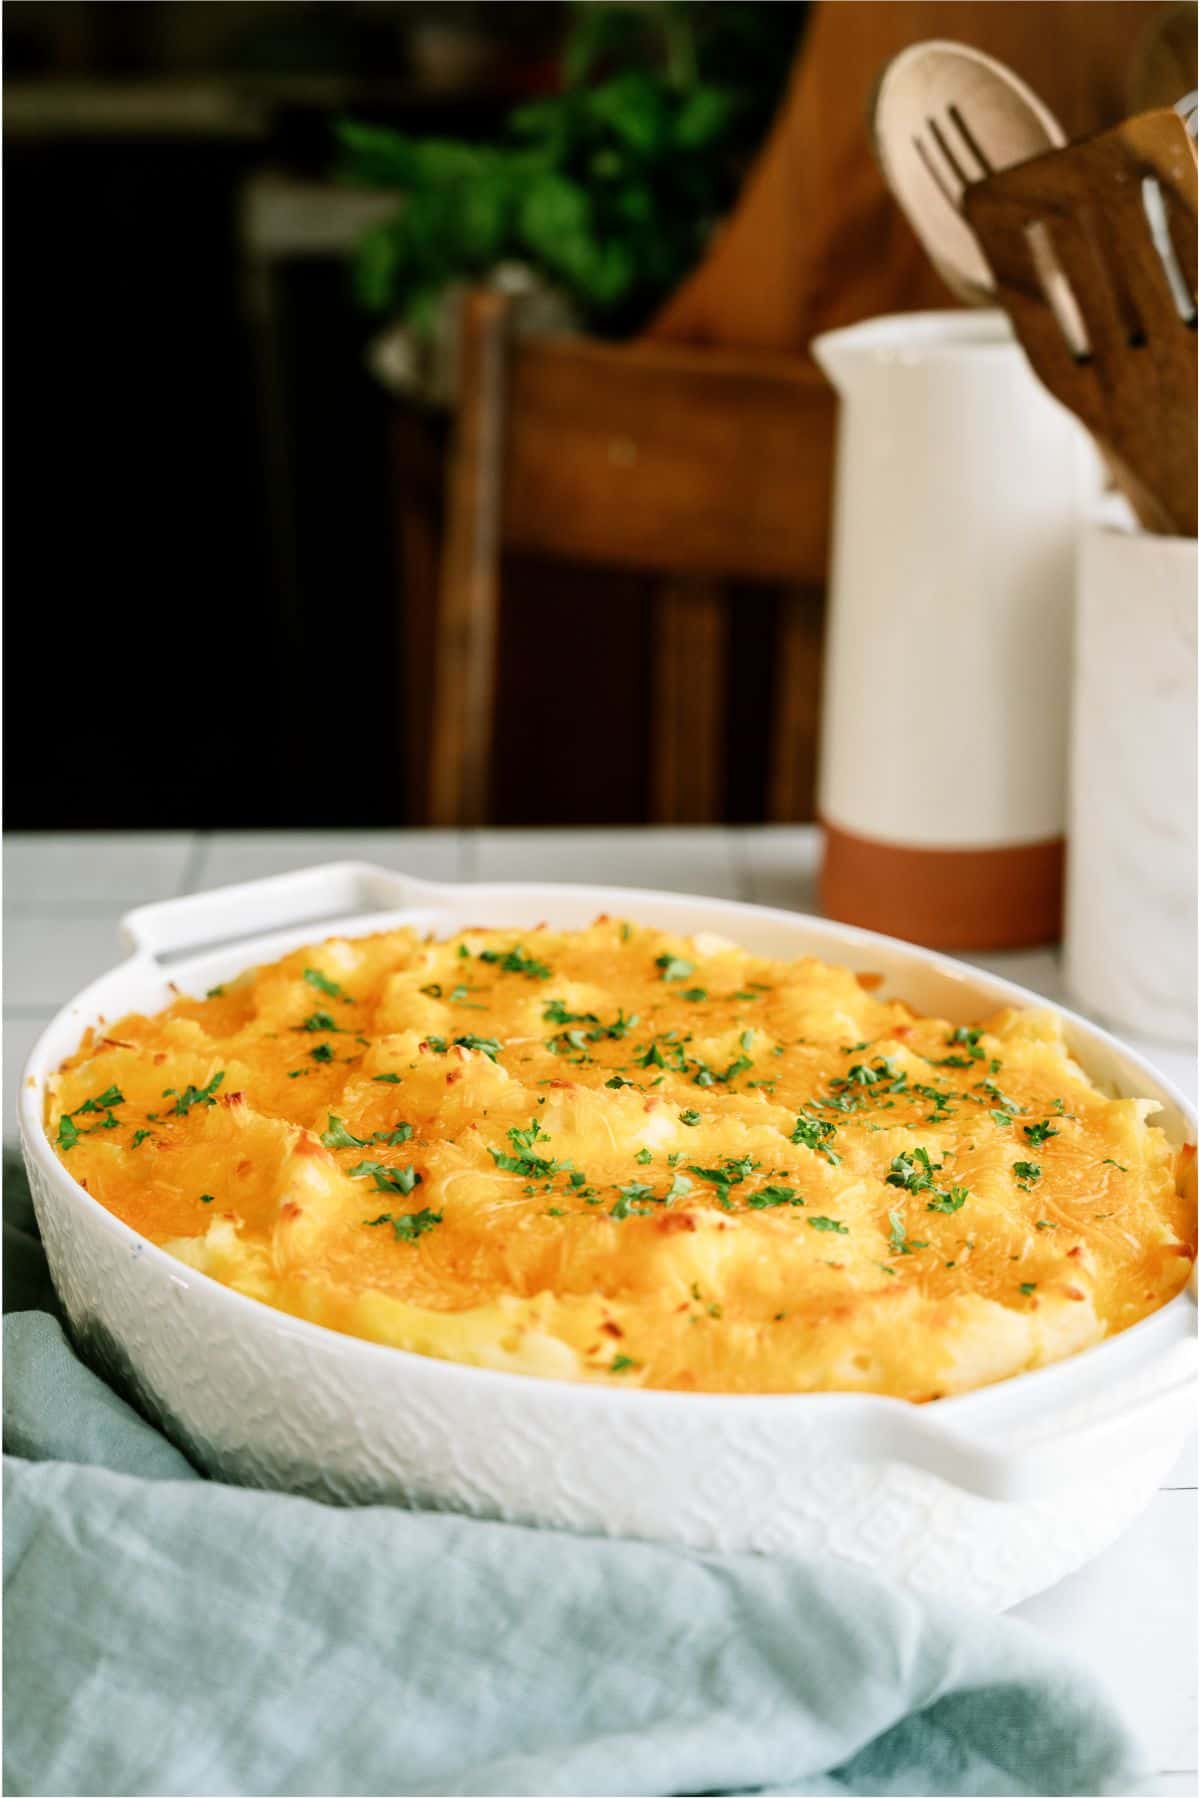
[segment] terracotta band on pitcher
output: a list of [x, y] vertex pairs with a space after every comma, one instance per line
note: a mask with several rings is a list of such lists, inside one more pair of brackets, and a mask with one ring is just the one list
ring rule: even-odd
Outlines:
[[984, 950], [1031, 947], [1056, 942], [1061, 934], [1065, 842], [1062, 837], [1004, 848], [943, 849], [895, 845], [853, 834], [823, 819], [824, 855], [819, 891], [825, 916], [934, 948]]

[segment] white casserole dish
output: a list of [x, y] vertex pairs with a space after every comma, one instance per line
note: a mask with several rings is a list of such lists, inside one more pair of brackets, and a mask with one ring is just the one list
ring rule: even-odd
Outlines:
[[[921, 1407], [872, 1394], [725, 1396], [582, 1386], [455, 1365], [340, 1335], [257, 1303], [190, 1269], [133, 1232], [80, 1188], [54, 1154], [42, 1126], [45, 1083], [93, 1022], [166, 1006], [177, 990], [196, 993], [332, 932], [355, 935], [407, 924], [445, 934], [468, 925], [581, 927], [605, 911], [678, 932], [722, 933], [758, 953], [786, 957], [810, 954], [885, 976], [884, 990], [954, 1022], [969, 1022], [1003, 1005], [1040, 1006], [1046, 1002], [1013, 984], [911, 946], [821, 919], [729, 902], [604, 887], [537, 885], [438, 886], [366, 865], [342, 863], [145, 907], [123, 920], [131, 958], [84, 990], [48, 1025], [27, 1062], [19, 1102], [22, 1145], [52, 1275], [79, 1341], [200, 1466], [227, 1480], [292, 1489], [335, 1502], [411, 1502], [559, 1527], [671, 1541], [709, 1549], [835, 1554], [911, 1584], [1001, 1609], [1059, 1579], [1107, 1545], [1147, 1502], [1178, 1452], [1192, 1416], [1197, 1353], [1194, 1285], [1134, 1328], [1071, 1359], [988, 1388]], [[1195, 1119], [1183, 1098], [1149, 1066], [1098, 1028], [1064, 1012], [1071, 1051], [1095, 1080], [1115, 1093], [1156, 1097], [1172, 1141], [1195, 1140]]]

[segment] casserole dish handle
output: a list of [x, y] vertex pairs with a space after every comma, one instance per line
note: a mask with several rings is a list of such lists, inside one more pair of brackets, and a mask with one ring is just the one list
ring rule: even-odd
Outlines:
[[886, 1422], [877, 1420], [870, 1437], [869, 1452], [888, 1454], [982, 1497], [1008, 1502], [1046, 1498], [1080, 1479], [1103, 1481], [1115, 1455], [1123, 1460], [1179, 1448], [1195, 1413], [1197, 1347], [1194, 1336], [1177, 1344], [1162, 1364], [1139, 1379], [1123, 1380], [1106, 1400], [1074, 1400], [1020, 1423], [1014, 1418], [967, 1429], [933, 1405], [892, 1411]]
[[270, 931], [308, 923], [335, 925], [339, 920], [432, 902], [439, 889], [421, 880], [366, 863], [344, 862], [321, 865], [140, 907], [123, 916], [120, 934], [129, 948], [157, 959], [174, 958], [195, 949], [252, 938]]

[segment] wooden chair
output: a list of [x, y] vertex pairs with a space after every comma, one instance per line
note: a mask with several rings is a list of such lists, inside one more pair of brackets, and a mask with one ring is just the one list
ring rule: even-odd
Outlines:
[[[424, 483], [409, 454], [400, 498], [407, 627], [410, 791], [425, 796], [425, 823], [474, 826], [487, 819], [502, 555], [511, 549], [583, 564], [645, 570], [657, 575], [653, 644], [652, 811], [660, 822], [704, 821], [720, 817], [727, 582], [768, 583], [783, 589], [769, 745], [769, 816], [783, 821], [810, 814], [822, 599], [825, 576], [834, 395], [808, 358], [769, 356], [640, 341], [615, 346], [583, 337], [521, 337], [513, 328], [513, 302], [495, 290], [477, 289], [463, 300], [457, 402], [452, 429], [440, 547], [430, 520], [431, 459]], [[432, 619], [419, 592], [437, 593]]]

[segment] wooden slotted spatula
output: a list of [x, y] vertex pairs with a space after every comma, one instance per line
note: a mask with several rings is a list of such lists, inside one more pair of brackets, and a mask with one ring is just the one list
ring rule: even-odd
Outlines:
[[994, 275], [997, 301], [1006, 309], [1033, 369], [1046, 387], [1088, 427], [1147, 531], [1191, 537], [1197, 535], [1197, 164], [1186, 126], [1173, 110], [1161, 110], [1130, 119], [1113, 130], [1034, 158], [966, 187], [962, 208]]

